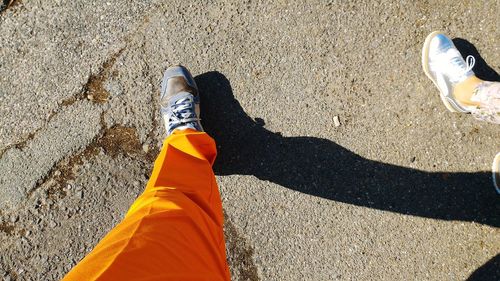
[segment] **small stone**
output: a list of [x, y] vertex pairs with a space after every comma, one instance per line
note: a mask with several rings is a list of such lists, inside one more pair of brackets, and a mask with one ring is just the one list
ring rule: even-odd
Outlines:
[[93, 95], [87, 95], [87, 98], [92, 101], [94, 99]]
[[58, 170], [57, 169], [54, 173], [54, 177], [55, 175], [56, 177], [61, 175], [61, 172]]
[[333, 120], [334, 122], [335, 127], [339, 127], [341, 125], [340, 121], [339, 116], [334, 116]]
[[50, 221], [49, 223], [49, 227], [53, 228], [57, 226], [57, 225], [54, 221]]
[[15, 215], [14, 215], [10, 217], [10, 222], [13, 223], [17, 222], [19, 218], [19, 216]]
[[142, 148], [145, 153], [148, 153], [149, 149], [149, 148], [148, 144], [144, 144], [142, 147]]
[[84, 195], [83, 190], [79, 190], [81, 191], [77, 192], [77, 194], [76, 194], [78, 198], [83, 199], [84, 197]]

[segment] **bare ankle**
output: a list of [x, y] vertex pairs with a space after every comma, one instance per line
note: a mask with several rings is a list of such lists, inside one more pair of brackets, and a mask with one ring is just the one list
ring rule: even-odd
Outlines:
[[471, 100], [476, 88], [480, 83], [485, 81], [478, 78], [474, 75], [459, 83], [454, 87], [453, 94], [456, 99], [463, 105], [476, 106], [479, 104]]

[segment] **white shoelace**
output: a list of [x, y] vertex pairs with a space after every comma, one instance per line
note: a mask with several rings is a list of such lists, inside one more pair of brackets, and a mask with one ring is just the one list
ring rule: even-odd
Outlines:
[[437, 57], [435, 62], [431, 63], [430, 65], [433, 70], [445, 73], [448, 77], [452, 83], [457, 83], [463, 81], [467, 73], [472, 70], [475, 64], [475, 59], [471, 54], [466, 57], [465, 64], [460, 53], [455, 48], [450, 48], [449, 50], [441, 54]]
[[467, 72], [473, 69], [474, 66], [476, 61], [474, 56], [470, 55], [467, 56], [465, 62], [466, 60], [467, 68], [466, 67], [465, 72]]
[[169, 125], [170, 131], [181, 125], [186, 125], [192, 122], [196, 122], [200, 120], [196, 115], [193, 104], [194, 102], [191, 97], [187, 97], [182, 99], [177, 100], [171, 109], [171, 113], [169, 117]]

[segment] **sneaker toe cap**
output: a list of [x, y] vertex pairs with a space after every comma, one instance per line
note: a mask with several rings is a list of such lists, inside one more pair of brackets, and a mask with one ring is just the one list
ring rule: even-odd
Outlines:
[[446, 35], [442, 34], [437, 34], [437, 35], [433, 37], [430, 43], [429, 50], [429, 54], [432, 55], [430, 56], [439, 54], [453, 47], [454, 46], [452, 41]]

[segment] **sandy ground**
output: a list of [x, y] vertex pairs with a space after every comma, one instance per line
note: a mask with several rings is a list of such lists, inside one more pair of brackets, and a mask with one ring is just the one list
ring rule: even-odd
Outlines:
[[226, 219], [225, 235], [233, 280], [467, 280], [500, 280], [500, 198], [493, 190], [489, 176], [489, 165], [500, 148], [500, 126], [477, 121], [469, 116], [446, 112], [432, 83], [423, 74], [420, 63], [421, 47], [426, 35], [437, 28], [448, 32], [463, 53], [479, 56], [476, 71], [481, 78], [499, 80], [500, 59], [498, 22], [500, 6], [499, 1], [302, 1], [137, 1], [115, 0], [103, 1], [17, 0], [0, 14], [0, 276], [5, 280], [58, 280], [73, 266], [120, 220], [145, 185], [164, 134], [157, 103], [163, 69], [179, 62], [192, 69], [203, 95], [203, 126], [218, 141], [219, 157], [214, 167], [221, 190]]

